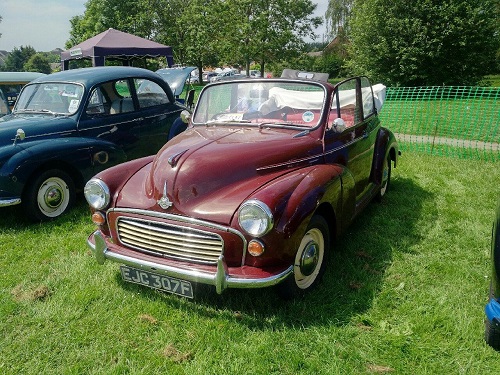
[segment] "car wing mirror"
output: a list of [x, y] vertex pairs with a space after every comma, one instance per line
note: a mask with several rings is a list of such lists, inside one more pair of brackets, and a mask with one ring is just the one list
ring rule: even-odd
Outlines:
[[14, 139], [14, 146], [18, 140], [22, 140], [21, 141], [25, 139], [25, 133], [23, 129], [19, 129], [16, 131], [16, 135]]
[[185, 110], [183, 110], [180, 115], [181, 120], [185, 123], [188, 124], [191, 119], [191, 113], [189, 111]]
[[344, 132], [346, 128], [345, 121], [341, 118], [336, 118], [333, 122], [331, 128], [334, 132], [339, 133], [340, 133]]

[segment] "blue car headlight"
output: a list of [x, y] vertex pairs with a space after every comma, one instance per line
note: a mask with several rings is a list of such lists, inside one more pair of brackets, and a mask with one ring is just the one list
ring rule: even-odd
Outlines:
[[93, 178], [87, 182], [84, 189], [84, 194], [86, 199], [90, 206], [97, 210], [101, 210], [106, 209], [110, 202], [110, 192], [108, 187], [101, 179]]
[[238, 221], [240, 226], [249, 234], [255, 237], [260, 237], [266, 234], [272, 229], [274, 222], [272, 212], [266, 204], [256, 199], [246, 201], [242, 204], [238, 212]]

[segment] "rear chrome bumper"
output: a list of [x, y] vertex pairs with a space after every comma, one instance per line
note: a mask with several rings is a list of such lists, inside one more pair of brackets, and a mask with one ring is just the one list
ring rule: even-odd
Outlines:
[[89, 236], [87, 243], [94, 254], [98, 263], [103, 264], [106, 259], [129, 266], [134, 268], [151, 272], [162, 275], [176, 278], [198, 283], [206, 284], [215, 286], [217, 293], [221, 294], [226, 288], [261, 288], [275, 285], [281, 282], [293, 272], [293, 265], [280, 273], [264, 278], [251, 278], [233, 277], [228, 274], [228, 268], [222, 255], [218, 258], [216, 273], [210, 273], [194, 270], [181, 269], [169, 266], [151, 262], [115, 253], [108, 249], [105, 240], [101, 233], [98, 230]]

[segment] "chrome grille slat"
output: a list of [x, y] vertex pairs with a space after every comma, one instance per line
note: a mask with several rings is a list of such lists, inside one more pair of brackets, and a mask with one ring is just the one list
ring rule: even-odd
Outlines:
[[182, 239], [178, 237], [167, 236], [169, 237], [159, 235], [152, 238], [151, 236], [157, 233], [149, 231], [150, 232], [142, 231], [134, 232], [133, 230], [127, 229], [123, 229], [119, 234], [123, 237], [131, 236], [129, 237], [137, 237], [146, 239], [151, 242], [160, 240], [164, 240], [161, 242], [166, 242], [182, 246], [189, 247], [198, 248], [203, 247], [201, 248], [209, 249], [214, 248], [216, 251], [220, 249], [220, 244], [212, 242], [204, 241], [195, 242], [191, 240], [187, 239]]
[[215, 264], [223, 251], [223, 240], [218, 234], [182, 226], [174, 225], [161, 222], [140, 219], [119, 217], [117, 221], [117, 230], [119, 239], [122, 243], [131, 247], [151, 253], [156, 253], [163, 256], [181, 260], [191, 261], [208, 264]]
[[[177, 251], [176, 249], [182, 247], [182, 243], [178, 242], [174, 244], [162, 243], [163, 242], [145, 240], [141, 240], [141, 238], [135, 238], [131, 236], [122, 236], [122, 241], [127, 241], [142, 246], [146, 247], [150, 246], [162, 251]], [[189, 247], [184, 247], [183, 252], [192, 254], [217, 255], [217, 257], [220, 253], [220, 249], [209, 249]]]

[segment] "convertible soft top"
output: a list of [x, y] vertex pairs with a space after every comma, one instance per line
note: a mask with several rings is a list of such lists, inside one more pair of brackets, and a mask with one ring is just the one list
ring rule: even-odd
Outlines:
[[[308, 110], [322, 108], [325, 95], [324, 91], [300, 91], [290, 90], [278, 87], [274, 87], [269, 90], [269, 98], [260, 106], [259, 111], [264, 114], [270, 113], [277, 110], [287, 107]], [[340, 107], [354, 106], [356, 99], [356, 91], [353, 89], [339, 91]], [[382, 84], [377, 84], [372, 87], [375, 100], [375, 106], [379, 112], [385, 100], [386, 90], [386, 86]], [[336, 103], [334, 102], [331, 107], [336, 109]]]

